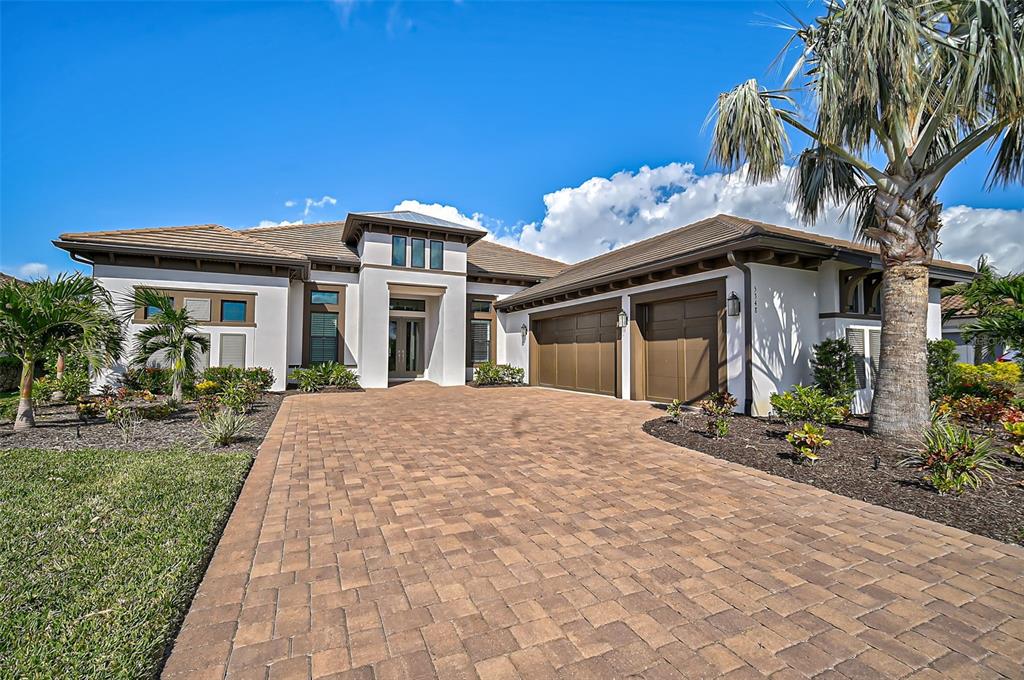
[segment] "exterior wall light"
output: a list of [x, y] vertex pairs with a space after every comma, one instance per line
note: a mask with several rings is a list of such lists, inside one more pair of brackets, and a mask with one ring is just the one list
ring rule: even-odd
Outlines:
[[626, 328], [628, 325], [628, 318], [624, 310], [620, 310], [618, 313], [617, 320], [617, 328]]
[[729, 317], [736, 317], [740, 315], [741, 311], [741, 301], [734, 291], [727, 297], [727, 312]]
[[524, 322], [520, 329], [521, 338], [523, 345], [526, 342], [529, 332], [528, 326]]

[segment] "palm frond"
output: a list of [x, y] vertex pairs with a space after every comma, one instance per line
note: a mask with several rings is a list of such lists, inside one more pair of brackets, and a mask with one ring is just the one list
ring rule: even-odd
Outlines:
[[727, 169], [735, 170], [747, 164], [749, 181], [758, 183], [778, 178], [789, 143], [776, 104], [792, 104], [792, 100], [784, 93], [769, 91], [759, 86], [756, 80], [750, 80], [719, 96], [715, 108], [708, 118], [714, 118], [714, 129], [710, 156]]

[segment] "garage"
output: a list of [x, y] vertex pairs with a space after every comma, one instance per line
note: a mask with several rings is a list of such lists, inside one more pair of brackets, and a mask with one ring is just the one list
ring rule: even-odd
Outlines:
[[695, 403], [711, 393], [725, 388], [726, 380], [724, 329], [724, 285], [710, 283], [676, 287], [639, 296], [634, 300], [634, 338], [638, 341], [634, 358], [634, 398], [669, 403], [676, 399], [689, 404]]
[[617, 326], [618, 307], [587, 306], [569, 311], [561, 310], [531, 317], [533, 344], [531, 351], [531, 383], [541, 386], [614, 396], [618, 394], [619, 330]]

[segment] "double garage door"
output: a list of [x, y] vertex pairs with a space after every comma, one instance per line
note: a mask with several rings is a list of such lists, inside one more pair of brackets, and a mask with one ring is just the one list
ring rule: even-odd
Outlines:
[[567, 314], [533, 321], [533, 330], [536, 343], [536, 384], [547, 387], [552, 387], [614, 396], [616, 392], [618, 362], [616, 349], [619, 330], [616, 325], [618, 309], [606, 309]]
[[[640, 399], [667, 402], [677, 399], [691, 404], [719, 388], [721, 301], [716, 294], [706, 295], [648, 302], [636, 306], [637, 331], [634, 335], [634, 396]], [[617, 349], [619, 330], [616, 325], [618, 308], [570, 313], [533, 321], [536, 357], [534, 385], [616, 396], [618, 391], [619, 355]]]

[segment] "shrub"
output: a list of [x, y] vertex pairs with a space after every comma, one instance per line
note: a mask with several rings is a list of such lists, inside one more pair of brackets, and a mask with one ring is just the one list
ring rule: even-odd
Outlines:
[[841, 398], [849, 405], [857, 388], [856, 356], [850, 343], [844, 338], [828, 339], [814, 346], [814, 355], [812, 365], [815, 385], [830, 397]]
[[829, 396], [816, 386], [805, 386], [797, 384], [789, 392], [772, 394], [770, 400], [774, 414], [788, 424], [800, 421], [807, 421], [821, 425], [842, 423], [849, 416], [849, 406], [845, 398]]
[[219, 391], [220, 387], [219, 383], [211, 380], [204, 379], [194, 385], [194, 390], [197, 395], [201, 397], [214, 394]]
[[927, 371], [930, 399], [934, 401], [954, 393], [957, 381], [957, 360], [956, 343], [951, 340], [929, 340], [927, 346]]
[[1007, 408], [1005, 402], [996, 399], [967, 395], [951, 401], [950, 410], [956, 420], [961, 421], [991, 424], [1002, 419]]
[[88, 371], [77, 370], [66, 370], [60, 378], [55, 378], [53, 382], [54, 390], [63, 392], [65, 401], [75, 401], [79, 398], [88, 394], [91, 383]]
[[723, 438], [728, 435], [729, 429], [728, 417], [737, 404], [736, 398], [727, 391], [723, 391], [712, 394], [697, 404], [708, 417], [707, 430], [710, 435], [716, 438]]
[[0, 392], [7, 392], [19, 390], [22, 368], [22, 363], [20, 359], [10, 356], [0, 356]]
[[45, 376], [37, 379], [33, 382], [32, 389], [32, 400], [36, 403], [42, 403], [49, 402], [52, 398], [55, 391], [55, 381]]
[[0, 421], [13, 421], [16, 417], [19, 404], [19, 396], [15, 394], [6, 397], [0, 398]]
[[162, 403], [143, 406], [135, 409], [143, 420], [162, 420], [174, 414], [177, 410], [178, 406], [171, 399]]
[[1006, 402], [1013, 398], [1015, 389], [1021, 380], [1021, 369], [1019, 365], [1013, 362], [996, 362], [976, 365], [961, 363], [956, 365], [956, 392], [958, 396], [966, 395], [979, 397], [985, 399], [996, 399]]
[[135, 437], [142, 422], [142, 418], [137, 409], [131, 407], [124, 404], [117, 404], [108, 411], [107, 417], [119, 431], [121, 435], [123, 445], [127, 447]]
[[825, 438], [826, 428], [807, 422], [802, 427], [787, 434], [786, 439], [792, 446], [794, 450], [794, 456], [800, 463], [807, 462], [813, 465], [819, 458], [819, 452], [821, 448], [829, 446], [833, 443]]
[[1019, 420], [1005, 421], [1001, 424], [1011, 439], [1013, 452], [1018, 456], [1024, 458], [1024, 418]]
[[669, 419], [673, 422], [678, 422], [678, 421], [683, 409], [683, 403], [678, 399], [674, 399], [666, 409], [666, 413]]
[[248, 420], [246, 416], [230, 409], [222, 409], [217, 412], [209, 419], [201, 422], [204, 434], [208, 442], [215, 446], [227, 446], [244, 436], [248, 429]]
[[132, 390], [142, 391], [147, 390], [154, 394], [167, 394], [170, 390], [170, 373], [168, 369], [152, 367], [137, 369], [129, 369], [126, 373], [123, 381], [125, 386]]
[[103, 409], [100, 403], [95, 401], [80, 399], [76, 405], [76, 411], [80, 420], [86, 421], [90, 419], [94, 419], [99, 417]]
[[243, 377], [241, 379], [225, 383], [222, 387], [218, 397], [220, 404], [224, 407], [240, 413], [247, 413], [251, 407], [259, 398], [260, 390], [255, 383]]
[[941, 494], [962, 493], [966, 488], [976, 489], [985, 481], [991, 481], [993, 472], [1005, 467], [994, 457], [992, 441], [988, 438], [975, 436], [966, 428], [939, 417], [924, 434], [924, 449], [900, 461], [900, 465], [918, 468], [925, 472], [924, 478]]
[[359, 387], [358, 378], [355, 373], [343, 365], [333, 362], [329, 362], [302, 369], [292, 370], [291, 379], [295, 380], [300, 390], [304, 392], [316, 392], [326, 387], [334, 387], [346, 389], [354, 389]]
[[230, 383], [246, 380], [255, 384], [260, 391], [267, 391], [274, 384], [274, 375], [272, 369], [261, 367], [243, 368], [229, 366], [211, 367], [204, 370], [196, 387], [198, 391], [198, 384], [213, 383], [218, 387], [216, 389], [207, 387], [208, 393], [213, 393]]
[[493, 362], [485, 362], [476, 367], [474, 378], [477, 385], [515, 385], [523, 383], [525, 376], [525, 370], [508, 364], [497, 364]]
[[201, 423], [206, 423], [213, 419], [221, 409], [219, 398], [213, 395], [208, 395], [200, 398], [196, 405], [196, 409], [197, 415]]

